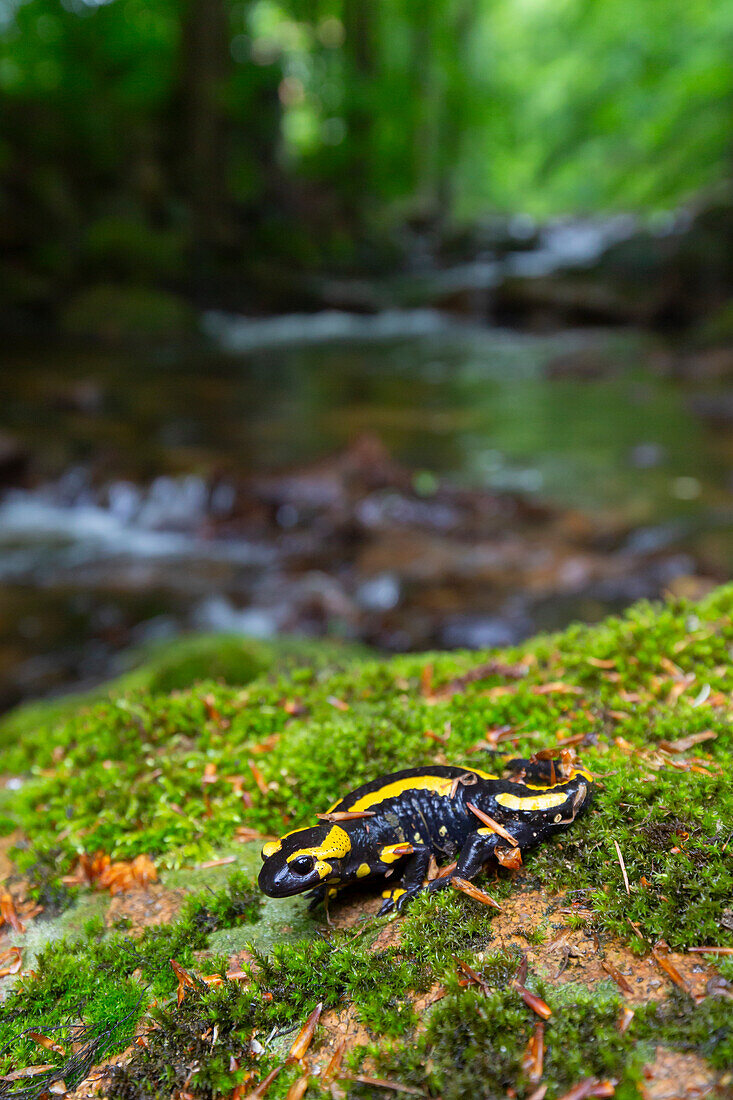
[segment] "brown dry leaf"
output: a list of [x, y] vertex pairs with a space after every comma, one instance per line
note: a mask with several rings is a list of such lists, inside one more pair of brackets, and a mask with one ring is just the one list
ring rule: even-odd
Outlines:
[[20, 973], [22, 966], [22, 953], [20, 947], [14, 946], [0, 954], [0, 964], [5, 964], [0, 967], [0, 977], [10, 976]]
[[453, 954], [454, 959], [460, 970], [470, 982], [478, 986], [485, 993], [489, 993], [489, 987], [486, 981], [468, 964]]
[[626, 979], [616, 967], [609, 961], [604, 959], [600, 962], [602, 967], [616, 983], [622, 991], [631, 994], [633, 991]]
[[467, 802], [466, 806], [478, 819], [493, 831], [506, 840], [514, 847], [518, 846], [518, 841], [502, 826], [492, 818], [481, 810], [476, 807], [473, 803]]
[[680, 679], [685, 677], [685, 674], [681, 668], [664, 655], [659, 657], [659, 663], [664, 670], [674, 679]]
[[260, 770], [253, 760], [249, 760], [248, 765], [258, 788], [263, 795], [268, 796], [269, 792], [266, 781]]
[[186, 987], [196, 989], [196, 982], [189, 972], [182, 967], [176, 960], [170, 958], [169, 962], [178, 980], [177, 1003], [180, 1006], [184, 999]]
[[504, 867], [511, 871], [518, 871], [522, 865], [522, 855], [519, 847], [508, 849], [504, 847], [497, 847], [494, 853], [498, 862]]
[[695, 953], [707, 953], [721, 955], [733, 955], [733, 947], [720, 947], [716, 946], [706, 947], [693, 946], [688, 948], [688, 952]]
[[525, 1050], [522, 1063], [522, 1069], [530, 1081], [535, 1084], [540, 1081], [543, 1073], [544, 1043], [544, 1022], [538, 1022]]
[[64, 876], [61, 881], [66, 884], [91, 886], [99, 890], [107, 890], [113, 895], [137, 887], [146, 888], [152, 882], [157, 881], [158, 877], [155, 865], [147, 855], [140, 855], [129, 861], [121, 861], [111, 862], [110, 856], [98, 851], [94, 856], [82, 855], [71, 875]]
[[659, 747], [667, 752], [675, 754], [682, 753], [697, 745], [716, 738], [718, 734], [710, 729], [672, 742], [662, 740], [658, 743]]
[[65, 1056], [66, 1052], [65, 1048], [59, 1043], [37, 1031], [33, 1030], [29, 1030], [25, 1034], [32, 1040], [44, 1048], [55, 1052]]
[[603, 659], [592, 657], [586, 657], [587, 663], [595, 667], [605, 669], [615, 669], [615, 660], [611, 659]]
[[288, 1061], [300, 1061], [305, 1055], [312, 1041], [323, 1007], [322, 1001], [312, 1011], [292, 1045], [289, 1052]]
[[285, 1100], [301, 1100], [307, 1090], [310, 1079], [310, 1074], [306, 1073], [291, 1085], [286, 1094]]
[[255, 754], [263, 754], [268, 752], [280, 741], [280, 734], [272, 734], [258, 743], [250, 746], [248, 750]]
[[342, 1038], [339, 1042], [335, 1050], [322, 1075], [321, 1080], [327, 1082], [338, 1076], [343, 1058], [346, 1045], [346, 1038]]
[[37, 1076], [57, 1068], [54, 1064], [44, 1064], [35, 1066], [28, 1067], [14, 1071], [6, 1075], [0, 1077], [0, 1081], [12, 1082], [23, 1078]]
[[602, 1081], [594, 1077], [590, 1077], [582, 1080], [561, 1097], [558, 1100], [585, 1100], [592, 1097], [597, 1098], [612, 1097], [615, 1093], [615, 1084], [611, 1081]]
[[489, 906], [501, 911], [502, 907], [487, 893], [483, 890], [477, 887], [470, 881], [458, 876], [454, 876], [450, 881], [450, 885], [475, 900], [487, 906]]
[[321, 820], [325, 820], [331, 822], [336, 822], [350, 820], [356, 820], [377, 815], [375, 811], [363, 810], [361, 811], [341, 811], [321, 813], [316, 814], [316, 817]]
[[330, 705], [342, 712], [346, 712], [350, 709], [349, 704], [337, 697], [333, 696], [328, 696], [327, 701]]
[[512, 695], [516, 693], [516, 688], [500, 685], [499, 686], [493, 687], [481, 693], [482, 696], [492, 700]]
[[25, 926], [20, 919], [17, 913], [14, 900], [9, 892], [3, 891], [0, 895], [0, 924], [7, 923], [15, 931], [22, 934], [26, 931]]
[[210, 762], [204, 766], [204, 774], [202, 778], [202, 784], [211, 784], [217, 782], [217, 767], [216, 763]]
[[619, 1032], [623, 1033], [628, 1029], [635, 1015], [635, 1011], [627, 1006], [622, 1010], [618, 1023]]
[[432, 699], [433, 664], [428, 664], [422, 667], [420, 678], [420, 685], [421, 695], [426, 699]]
[[213, 694], [210, 693], [203, 697], [203, 702], [210, 720], [214, 721], [220, 728], [225, 729], [230, 725], [229, 719], [223, 719], [216, 707], [216, 700]]
[[577, 686], [567, 684], [561, 681], [554, 681], [545, 684], [532, 686], [531, 690], [532, 694], [541, 696], [542, 695], [560, 693], [579, 695], [584, 693], [583, 689]]
[[669, 950], [668, 946], [660, 942], [654, 947], [652, 947], [651, 954], [661, 969], [667, 974], [671, 981], [689, 995], [691, 992], [689, 984], [682, 976], [676, 968], [669, 960], [666, 956]]
[[552, 1011], [549, 1005], [541, 998], [529, 990], [519, 982], [515, 981], [513, 985], [528, 1007], [545, 1020], [549, 1019], [552, 1015]]
[[272, 1082], [284, 1067], [284, 1064], [274, 1068], [253, 1090], [246, 1094], [246, 1097], [242, 1097], [242, 1100], [257, 1100], [266, 1094]]

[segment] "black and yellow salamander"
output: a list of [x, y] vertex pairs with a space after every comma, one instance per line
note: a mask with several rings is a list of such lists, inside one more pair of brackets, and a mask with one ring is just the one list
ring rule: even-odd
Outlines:
[[[503, 863], [512, 849], [524, 852], [560, 829], [567, 827], [587, 808], [593, 793], [593, 776], [574, 761], [559, 768], [550, 760], [510, 760], [507, 765], [513, 777], [510, 781], [476, 769], [437, 765], [400, 771], [366, 783], [333, 805], [317, 826], [298, 829], [263, 846], [259, 886], [270, 897], [287, 897], [313, 889], [313, 905], [336, 894], [343, 886], [386, 878], [391, 879], [380, 914], [402, 906], [424, 888], [434, 890], [445, 886], [453, 876], [471, 880], [492, 857]], [[449, 873], [426, 882], [432, 855], [438, 863], [457, 861]]]

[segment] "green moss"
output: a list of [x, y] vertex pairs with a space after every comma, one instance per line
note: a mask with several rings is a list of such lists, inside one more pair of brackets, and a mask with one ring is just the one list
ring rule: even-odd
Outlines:
[[[538, 1086], [529, 1080], [523, 1067], [524, 1054], [538, 1022], [511, 986], [517, 961], [498, 954], [482, 962], [481, 976], [491, 987], [487, 993], [474, 988], [459, 988], [454, 979], [448, 981], [449, 995], [437, 1004], [417, 1042], [386, 1050], [375, 1048], [372, 1052], [383, 1075], [423, 1089], [428, 1096], [440, 1096], [448, 1099], [480, 1095], [488, 1100], [504, 1098], [512, 1088], [520, 1099], [532, 1093]], [[605, 984], [596, 991], [569, 985], [553, 991], [539, 981], [532, 988], [549, 1003], [553, 1013], [544, 1026], [544, 1071], [542, 1080], [548, 1084], [548, 1097], [558, 1096], [586, 1076], [611, 1077], [620, 1081], [616, 1096], [636, 1096], [635, 1083], [652, 1048], [644, 1041], [654, 1034], [647, 1021], [636, 1031], [619, 1032], [618, 1023], [622, 1003], [618, 993]]]
[[[93, 1036], [108, 1031], [107, 1043], [100, 1046], [97, 1056], [125, 1048], [151, 998], [172, 994], [178, 983], [169, 962], [172, 957], [185, 968], [195, 965], [194, 951], [205, 948], [211, 930], [257, 919], [262, 901], [255, 885], [240, 874], [233, 874], [225, 888], [217, 893], [206, 892], [188, 899], [179, 918], [172, 924], [146, 929], [136, 940], [119, 931], [108, 934], [101, 918], [89, 919], [78, 938], [57, 941], [43, 948], [35, 961], [34, 971], [7, 994], [0, 1023], [0, 1072], [38, 1062], [37, 1045], [24, 1033], [33, 1028], [45, 1034], [52, 1032], [56, 1041], [70, 1043], [81, 1024]], [[62, 1055], [54, 1055], [60, 1066], [64, 1063]]]
[[295, 681], [308, 683], [311, 677], [324, 669], [347, 667], [368, 655], [368, 651], [360, 647], [311, 642], [301, 638], [281, 639], [275, 644], [234, 635], [210, 635], [200, 634], [135, 648], [126, 654], [127, 671], [115, 679], [94, 689], [49, 701], [27, 703], [0, 718], [0, 746], [9, 746], [21, 740], [26, 748], [25, 759], [30, 759], [30, 748], [50, 739], [54, 743], [59, 726], [90, 706], [131, 692], [157, 694], [186, 689], [199, 682], [210, 681], [243, 687], [259, 676], [289, 672]]
[[[526, 755], [561, 738], [583, 733], [582, 759], [600, 779], [594, 807], [567, 832], [526, 857], [524, 880], [503, 873], [486, 888], [498, 900], [524, 883], [568, 892], [592, 911], [592, 928], [645, 950], [628, 925], [631, 918], [649, 943], [664, 937], [674, 948], [707, 943], [733, 945], [727, 912], [733, 892], [733, 782], [730, 775], [733, 620], [733, 585], [699, 603], [640, 604], [623, 617], [537, 639], [500, 655], [502, 661], [527, 664], [527, 676], [510, 681], [497, 671], [440, 695], [440, 688], [482, 664], [486, 655], [461, 653], [355, 660], [351, 651], [249, 646], [237, 640], [187, 641], [179, 653], [135, 670], [92, 703], [38, 708], [0, 724], [6, 769], [23, 779], [20, 789], [0, 791], [0, 811], [25, 833], [15, 857], [48, 893], [81, 851], [103, 850], [115, 858], [149, 854], [163, 867], [180, 867], [231, 842], [240, 824], [274, 834], [307, 822], [345, 791], [380, 773], [435, 760], [437, 746], [424, 732], [447, 730], [447, 759], [497, 767], [498, 761], [469, 751], [495, 726], [512, 726], [517, 739], [511, 755]], [[492, 955], [492, 913], [461, 894], [448, 892], [415, 901], [401, 920], [402, 948], [372, 953], [374, 923], [353, 932], [278, 944], [269, 954], [259, 953], [257, 982], [189, 991], [182, 1012], [164, 1002], [157, 1011], [158, 1028], [114, 1086], [118, 1097], [164, 1096], [183, 1085], [199, 1057], [192, 1090], [208, 1097], [231, 1089], [249, 1069], [260, 1075], [280, 1060], [288, 1040], [276, 1038], [260, 1061], [245, 1056], [240, 1070], [229, 1071], [229, 1054], [248, 1049], [249, 1038], [296, 1028], [318, 1001], [337, 1008], [353, 1000], [359, 1018], [373, 1036], [381, 1071], [436, 1095], [490, 1095], [532, 1091], [521, 1070], [522, 1053], [536, 1021], [511, 987], [517, 955]], [[633, 1096], [641, 1060], [656, 1043], [697, 1050], [722, 1068], [730, 1054], [730, 1000], [711, 997], [695, 1009], [675, 995], [667, 1006], [639, 1011], [625, 1036], [616, 1030], [617, 990], [607, 982], [594, 991], [536, 987], [554, 1008], [547, 1029], [546, 1078], [553, 1098], [587, 1073], [620, 1077], [618, 1096]], [[208, 903], [197, 908], [199, 926], [180, 947], [175, 927], [147, 933], [134, 947], [146, 957], [143, 969], [118, 939], [90, 934], [70, 953], [99, 1019], [122, 1015], [142, 989], [136, 971], [165, 998], [172, 988], [166, 958], [192, 948], [237, 915]], [[40, 961], [38, 1002], [39, 1026], [51, 1020], [73, 969], [50, 948]], [[416, 1032], [413, 996], [437, 982], [450, 989]], [[455, 956], [485, 971], [490, 996], [457, 985]], [[92, 999], [94, 976], [102, 965], [118, 969], [116, 1002]], [[716, 735], [684, 752], [659, 756], [658, 743], [709, 731]], [[283, 1096], [295, 1070], [274, 1084], [271, 1096]], [[422, 689], [427, 664], [432, 666], [432, 698]], [[200, 1037], [216, 1027], [221, 1050]], [[621, 851], [629, 880], [628, 896], [614, 841]], [[543, 927], [524, 931], [530, 943], [544, 937]], [[352, 1085], [354, 1097], [370, 1093]]]

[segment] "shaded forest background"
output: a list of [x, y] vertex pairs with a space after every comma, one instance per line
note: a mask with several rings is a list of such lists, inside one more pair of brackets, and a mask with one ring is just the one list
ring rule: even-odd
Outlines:
[[311, 0], [127, 0], [0, 0], [0, 296], [6, 307], [43, 308], [77, 287], [102, 281], [184, 289], [205, 301], [225, 300], [233, 285], [267, 287], [281, 271], [388, 270], [408, 261], [414, 230], [435, 229], [445, 238], [487, 216], [642, 211], [662, 225], [670, 209], [729, 180], [733, 142], [733, 3], [710, 0], [617, 0], [602, 4], [581, 0]]

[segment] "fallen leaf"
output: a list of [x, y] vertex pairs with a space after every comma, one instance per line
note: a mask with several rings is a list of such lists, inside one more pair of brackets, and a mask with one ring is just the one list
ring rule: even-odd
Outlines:
[[26, 1077], [30, 1077], [37, 1076], [57, 1068], [54, 1064], [44, 1064], [35, 1066], [28, 1067], [14, 1071], [4, 1076], [0, 1076], [0, 1080], [10, 1082], [22, 1079]]
[[9, 892], [5, 891], [0, 894], [0, 923], [5, 922], [17, 932], [21, 934], [25, 932], [25, 926], [20, 919], [15, 908], [15, 903]]
[[558, 1100], [586, 1100], [586, 1098], [601, 1098], [610, 1097], [615, 1094], [615, 1084], [611, 1081], [602, 1081], [594, 1077], [584, 1079], [562, 1096]]
[[37, 1031], [30, 1030], [24, 1033], [32, 1040], [44, 1048], [55, 1052], [65, 1056], [66, 1052], [65, 1048], [59, 1043]]
[[285, 1100], [301, 1100], [307, 1090], [310, 1079], [310, 1074], [306, 1073], [291, 1085], [286, 1094]]
[[300, 1061], [305, 1055], [311, 1043], [323, 1008], [323, 1004], [319, 1003], [310, 1014], [298, 1035], [292, 1045], [289, 1052], [288, 1061]]
[[492, 818], [476, 807], [473, 803], [467, 802], [466, 806], [477, 818], [494, 832], [505, 839], [513, 846], [518, 846], [518, 841], [502, 826]]
[[552, 1015], [552, 1011], [549, 1005], [541, 998], [529, 990], [519, 982], [515, 981], [513, 985], [527, 1006], [538, 1015], [545, 1020], [549, 1019]]
[[477, 887], [470, 881], [458, 876], [454, 876], [450, 881], [450, 885], [475, 900], [487, 906], [489, 906], [501, 911], [502, 907], [487, 893], [483, 890]]
[[561, 681], [554, 681], [545, 684], [532, 686], [531, 690], [532, 694], [541, 696], [541, 695], [560, 693], [580, 695], [584, 694], [583, 689], [577, 686], [567, 684]]
[[627, 980], [615, 966], [607, 960], [601, 960], [601, 966], [616, 983], [622, 991], [631, 994], [633, 991]]
[[675, 754], [682, 753], [697, 745], [717, 738], [717, 733], [711, 730], [707, 730], [672, 742], [662, 740], [658, 743], [659, 747], [668, 752]]
[[522, 1069], [530, 1081], [535, 1084], [540, 1081], [543, 1073], [544, 1043], [544, 1022], [538, 1022], [525, 1050], [522, 1063]]
[[253, 760], [249, 760], [248, 765], [258, 788], [263, 795], [268, 796], [269, 792], [266, 781], [260, 770], [254, 762]]
[[342, 1038], [337, 1046], [322, 1075], [321, 1080], [327, 1082], [338, 1076], [342, 1061], [346, 1045], [346, 1039]]
[[169, 962], [178, 980], [177, 1003], [180, 1006], [184, 1000], [186, 987], [196, 989], [197, 987], [196, 982], [190, 973], [186, 970], [174, 959], [170, 959]]

